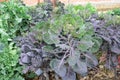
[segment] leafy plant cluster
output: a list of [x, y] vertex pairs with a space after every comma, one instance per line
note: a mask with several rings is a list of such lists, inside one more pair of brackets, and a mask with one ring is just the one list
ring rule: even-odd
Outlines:
[[48, 72], [52, 70], [53, 71], [63, 79], [61, 80], [76, 80], [76, 73], [79, 74], [81, 74], [83, 76], [87, 75], [89, 69], [91, 69], [97, 66], [98, 65], [98, 61], [93, 53], [97, 52], [99, 49], [102, 42], [101, 38], [96, 35], [94, 31], [94, 28], [90, 22], [86, 22], [85, 19], [86, 18], [81, 17], [85, 14], [80, 14], [81, 10], [80, 7], [76, 6], [66, 8], [66, 13], [59, 15], [61, 16], [56, 16], [52, 15], [52, 18], [50, 18], [46, 21], [41, 21], [35, 26], [37, 27], [32, 28], [32, 34], [29, 34], [26, 36], [18, 39], [19, 43], [19, 47], [21, 48], [20, 65], [21, 64], [24, 66], [26, 66], [25, 71], [25, 73], [32, 71], [36, 73], [37, 75], [41, 75], [46, 72], [48, 75]]
[[0, 28], [0, 64], [1, 62], [0, 67], [0, 79], [3, 80], [17, 80], [15, 79], [20, 80], [24, 80], [21, 76], [22, 74], [21, 73], [22, 67], [20, 66], [18, 66], [18, 58], [19, 60], [18, 48], [13, 44], [15, 43], [11, 42], [12, 40], [10, 36], [8, 36], [10, 35], [6, 33], [5, 30]]
[[119, 26], [120, 24], [120, 16], [113, 15], [107, 14], [103, 14], [103, 19], [105, 20], [104, 23], [105, 21], [105, 26], [112, 26], [110, 25], [115, 26]]
[[23, 35], [21, 34], [25, 32], [28, 30], [30, 17], [27, 13], [27, 7], [26, 7], [19, 3], [17, 2], [16, 4], [16, 0], [11, 0], [7, 2], [0, 3], [0, 64], [1, 62], [0, 69], [0, 79], [3, 80], [24, 80], [21, 75], [22, 75], [22, 71], [21, 73], [22, 67], [18, 64], [19, 56], [19, 50], [16, 45], [13, 41], [13, 37], [14, 38], [19, 35]]
[[[0, 69], [0, 78], [3, 80], [24, 80], [21, 76], [21, 67], [18, 63], [18, 58], [20, 64], [25, 67], [23, 71], [24, 75], [30, 72], [34, 72], [37, 76], [43, 76], [47, 79], [50, 72], [54, 72], [57, 77], [54, 77], [57, 79], [58, 75], [62, 80], [77, 80], [77, 79], [76, 75], [79, 74], [83, 76], [87, 75], [90, 69], [94, 69], [98, 64], [98, 60], [94, 54], [95, 53], [100, 50], [106, 52], [106, 64], [104, 65], [110, 69], [115, 69], [118, 64], [117, 57], [120, 53], [120, 39], [119, 16], [113, 15], [100, 15], [96, 14], [96, 9], [89, 4], [85, 6], [83, 6], [77, 5], [79, 6], [68, 5], [65, 9], [63, 4], [61, 2], [57, 2], [57, 7], [53, 10], [53, 6], [49, 3], [42, 4], [35, 7], [30, 7], [29, 11], [28, 13], [28, 8], [20, 4], [13, 1], [8, 1], [10, 2], [2, 3], [0, 5], [2, 7], [0, 10], [0, 14], [5, 14], [0, 16], [0, 39], [1, 37], [0, 44], [0, 60], [1, 64]], [[18, 52], [19, 51], [16, 45], [20, 47], [20, 58]], [[29, 26], [33, 26], [31, 27], [30, 28], [30, 32], [27, 33]], [[21, 34], [25, 31], [26, 35]], [[18, 35], [23, 35], [19, 37]], [[14, 37], [14, 41], [13, 43], [13, 39]], [[6, 79], [6, 75], [8, 76]]]
[[[119, 24], [116, 23], [118, 22], [113, 21], [115, 22], [109, 23], [109, 24], [110, 25], [105, 25], [108, 24], [108, 22], [113, 19], [113, 20], [117, 18], [112, 18], [117, 16], [109, 15], [108, 15], [107, 19], [105, 15], [104, 18], [100, 20], [101, 19], [98, 19], [99, 16], [92, 17], [90, 21], [93, 25], [95, 29], [96, 34], [103, 39], [103, 44], [102, 42], [101, 51], [102, 51], [106, 52], [106, 62], [105, 66], [110, 69], [116, 69], [116, 68], [118, 64], [118, 57], [120, 53], [120, 43], [119, 45], [120, 41], [120, 35], [119, 37], [120, 33], [120, 28]], [[118, 19], [117, 19], [118, 21], [120, 20]]]
[[45, 60], [44, 57], [49, 53], [47, 53], [43, 51], [42, 52], [42, 48], [43, 44], [42, 46], [39, 41], [35, 38], [35, 34], [33, 33], [28, 33], [30, 34], [24, 37], [19, 37], [18, 39], [20, 42], [19, 47], [21, 47], [21, 52], [22, 52], [20, 56], [21, 57], [19, 61], [21, 65], [25, 65], [26, 67], [23, 72], [26, 73], [30, 71], [32, 71], [36, 72], [37, 75], [40, 75], [42, 73], [41, 69], [38, 68], [42, 67], [43, 64]]
[[92, 6], [92, 5], [88, 3], [86, 6], [79, 5], [75, 6], [71, 5], [67, 6], [68, 9], [67, 9], [71, 14], [73, 12], [79, 14], [80, 17], [85, 20], [89, 19], [92, 14], [96, 13], [96, 8]]
[[52, 4], [48, 3], [44, 3], [46, 4], [40, 4], [34, 7], [30, 7], [29, 12], [29, 13], [32, 18], [31, 24], [32, 23], [33, 24], [37, 24], [38, 22], [45, 21], [50, 17], [51, 17], [51, 13], [53, 9]]
[[120, 16], [120, 9], [118, 8], [113, 10], [112, 11], [113, 15], [117, 15]]
[[[48, 3], [48, 2], [43, 4], [39, 4], [37, 6], [31, 7], [29, 8], [29, 15], [33, 18], [31, 19], [31, 26], [34, 26], [37, 25], [39, 22], [42, 22], [42, 21], [47, 21], [48, 19], [52, 17], [52, 14], [56, 15], [56, 14], [63, 14], [64, 13], [64, 4], [58, 1], [56, 2], [56, 5], [57, 7], [54, 10], [52, 5], [52, 3]], [[55, 12], [53, 13], [53, 12]], [[55, 13], [55, 14], [54, 13]]]
[[[22, 35], [24, 34], [22, 33], [26, 33], [29, 29], [28, 29], [30, 25], [29, 26], [30, 22], [30, 20], [33, 24], [36, 18], [32, 15], [27, 14], [32, 12], [31, 11], [30, 9], [28, 13], [28, 8], [24, 6], [16, 0], [11, 0], [7, 2], [0, 3], [0, 8], [1, 6], [0, 11], [0, 39], [1, 37], [0, 44], [0, 64], [1, 62], [0, 69], [0, 79], [3, 80], [25, 80], [20, 76], [22, 75], [21, 73], [22, 67], [18, 64], [19, 54], [19, 49], [15, 46], [17, 45], [13, 42], [15, 42], [17, 38], [15, 37]], [[49, 4], [45, 4], [43, 5], [42, 5], [41, 9], [44, 10], [45, 14], [44, 16], [45, 18], [42, 17], [42, 19], [43, 21], [47, 19], [44, 19], [51, 16], [49, 16], [52, 9], [52, 6]], [[34, 62], [39, 62], [38, 60], [42, 57], [35, 57], [37, 58], [33, 58], [33, 66], [34, 65], [39, 64], [37, 63], [35, 64]], [[36, 14], [32, 13], [35, 15], [39, 16], [40, 9], [35, 10]], [[33, 21], [31, 21], [31, 18], [32, 18]], [[38, 10], [39, 12], [37, 12]], [[40, 54], [39, 56], [41, 56]], [[36, 68], [35, 69], [36, 71]], [[38, 71], [39, 73], [39, 70]]]
[[8, 35], [9, 33], [9, 36], [14, 38], [15, 37], [19, 35], [21, 35], [21, 33], [27, 30], [28, 30], [29, 26], [28, 26], [30, 18], [30, 17], [27, 13], [28, 9], [27, 11], [27, 8], [20, 3], [16, 3], [15, 0], [11, 0], [11, 1], [0, 3], [0, 8], [1, 6], [0, 11], [0, 28], [6, 29], [5, 30], [5, 31]]

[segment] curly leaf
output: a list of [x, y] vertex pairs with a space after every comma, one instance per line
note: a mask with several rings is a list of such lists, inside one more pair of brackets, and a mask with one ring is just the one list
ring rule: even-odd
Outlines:
[[84, 36], [81, 40], [78, 48], [82, 51], [88, 51], [88, 49], [92, 47], [94, 44], [91, 38], [91, 36], [87, 35], [88, 36]]
[[49, 36], [52, 36], [48, 33], [44, 33], [43, 36], [43, 40], [48, 44], [53, 44], [54, 43], [51, 37]]
[[90, 48], [91, 52], [95, 53], [96, 52], [99, 50], [102, 43], [102, 39], [98, 37], [94, 37], [96, 38], [93, 38], [92, 42], [93, 40], [94, 44], [91, 48], [91, 50]]
[[43, 40], [48, 44], [54, 44], [55, 42], [55, 44], [59, 43], [59, 40], [58, 35], [50, 31], [46, 32], [43, 34]]

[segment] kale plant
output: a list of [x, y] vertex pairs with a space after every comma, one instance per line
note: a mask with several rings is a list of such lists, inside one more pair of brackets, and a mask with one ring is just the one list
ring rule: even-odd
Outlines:
[[94, 29], [91, 23], [87, 22], [86, 23], [82, 17], [81, 17], [77, 11], [71, 13], [69, 10], [64, 14], [59, 15], [61, 16], [56, 16], [52, 15], [52, 19], [51, 17], [48, 21], [40, 21], [36, 26], [36, 28], [32, 29], [32, 35], [31, 33], [24, 37], [19, 39], [20, 43], [21, 53], [20, 60], [20, 64], [21, 64], [27, 67], [26, 68], [25, 72], [32, 71], [34, 71], [37, 75], [41, 75], [42, 73], [47, 72], [48, 73], [52, 68], [52, 72], [53, 71], [63, 79], [61, 80], [76, 80], [76, 73], [82, 75], [82, 76], [86, 76], [88, 72], [88, 70], [93, 68], [97, 66], [98, 65], [98, 61], [93, 53], [97, 52], [99, 49], [102, 42], [101, 38], [96, 35], [95, 36]]
[[53, 9], [53, 7], [52, 3], [46, 3], [37, 5], [34, 7], [30, 7], [29, 9], [29, 13], [32, 18], [31, 23], [32, 26], [34, 26], [40, 22], [42, 21], [46, 21], [50, 18], [51, 18], [53, 13], [54, 15], [59, 14], [63, 14], [64, 12], [64, 4], [59, 1], [57, 1], [55, 9]]
[[30, 7], [29, 12], [29, 13], [32, 18], [32, 19], [31, 23], [35, 25], [36, 24], [41, 21], [46, 21], [50, 16], [51, 18], [51, 13], [53, 9], [52, 6], [52, 4], [48, 3], [44, 4], [40, 4], [34, 7]]
[[[119, 37], [120, 33], [120, 26], [117, 24], [119, 20], [118, 21], [115, 17], [114, 19], [115, 16], [109, 15], [107, 16], [103, 16], [103, 19], [99, 20], [101, 19], [97, 19], [98, 17], [99, 16], [93, 17], [91, 18], [91, 22], [93, 25], [95, 29], [94, 29], [97, 35], [103, 39], [103, 43], [101, 47], [101, 50], [106, 52], [107, 53], [106, 57], [107, 61], [106, 59], [106, 64], [105, 66], [110, 69], [115, 69], [117, 67], [118, 63], [117, 56], [120, 55], [120, 35]], [[109, 21], [113, 20], [112, 21], [115, 19], [116, 19], [115, 21], [110, 23]], [[109, 23], [109, 25], [105, 25], [107, 24]]]
[[19, 38], [19, 42], [20, 41], [19, 47], [21, 47], [21, 53], [20, 57], [21, 57], [19, 61], [21, 65], [25, 64], [23, 65], [27, 66], [25, 70], [24, 69], [24, 73], [26, 73], [31, 70], [32, 71], [36, 71], [38, 68], [38, 71], [41, 66], [42, 66], [43, 60], [42, 55], [42, 51], [40, 43], [39, 43], [37, 39], [36, 41], [34, 34], [30, 34], [27, 36]]
[[73, 6], [75, 5], [68, 5], [67, 7], [67, 11], [69, 11], [71, 13], [75, 13], [79, 14], [79, 17], [80, 15], [82, 19], [87, 20], [92, 16], [90, 15], [94, 15], [92, 14], [96, 13], [96, 9], [90, 4], [88, 4], [84, 6], [78, 5]]

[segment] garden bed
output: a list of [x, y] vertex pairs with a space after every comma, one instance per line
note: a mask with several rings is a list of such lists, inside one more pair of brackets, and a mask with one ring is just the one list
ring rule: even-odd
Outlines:
[[120, 58], [120, 9], [117, 9], [103, 13], [98, 14], [97, 10], [90, 4], [84, 6], [78, 5], [68, 5], [66, 6], [62, 3], [58, 1], [54, 9], [51, 3], [40, 4], [33, 7], [27, 7], [18, 1], [11, 0], [11, 1], [1, 3], [0, 6], [1, 7], [0, 12], [0, 64], [1, 62], [0, 69], [0, 76], [1, 80], [111, 80], [116, 79], [114, 80], [119, 80]]

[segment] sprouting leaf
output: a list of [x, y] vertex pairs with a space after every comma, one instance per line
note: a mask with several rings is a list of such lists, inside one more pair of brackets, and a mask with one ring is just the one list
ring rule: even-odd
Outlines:
[[[66, 70], [66, 66], [63, 64], [60, 67], [58, 67], [59, 66], [60, 60], [57, 59], [54, 59], [50, 62], [50, 66], [60, 77], [64, 77], [66, 75], [66, 72], [67, 70]], [[64, 62], [63, 63], [64, 63]]]

